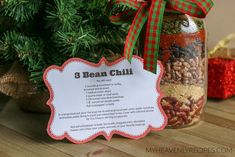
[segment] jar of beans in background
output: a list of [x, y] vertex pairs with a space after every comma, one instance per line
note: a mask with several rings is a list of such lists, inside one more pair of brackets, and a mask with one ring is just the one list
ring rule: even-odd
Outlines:
[[200, 121], [200, 119], [207, 97], [207, 53], [205, 47], [205, 39], [206, 33], [204, 27], [203, 21], [200, 19], [194, 18], [184, 14], [166, 13], [164, 17], [161, 35], [160, 48], [159, 55], [159, 59], [162, 63], [164, 68], [164, 74], [161, 81], [161, 90], [164, 95], [161, 101], [161, 104], [168, 118], [168, 127], [176, 128], [181, 127], [189, 126], [196, 123]]

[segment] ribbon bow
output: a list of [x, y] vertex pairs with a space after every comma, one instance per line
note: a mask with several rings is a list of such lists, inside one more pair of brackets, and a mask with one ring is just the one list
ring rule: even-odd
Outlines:
[[[145, 0], [147, 1], [141, 0], [110, 0], [107, 9], [110, 15], [110, 20], [115, 24], [122, 24], [126, 22], [130, 21], [130, 19], [134, 17], [127, 36], [125, 44], [124, 52], [124, 56], [131, 62], [133, 51], [135, 46], [142, 29], [147, 22], [146, 28], [146, 32], [144, 48], [144, 69], [156, 73], [158, 53], [160, 40], [160, 36], [162, 24], [165, 8], [177, 11], [195, 17], [204, 18], [211, 8], [212, 8], [213, 4], [212, 0]], [[117, 11], [120, 4], [125, 6], [129, 9], [124, 9], [123, 11], [119, 11], [117, 15], [112, 15], [113, 10]]]

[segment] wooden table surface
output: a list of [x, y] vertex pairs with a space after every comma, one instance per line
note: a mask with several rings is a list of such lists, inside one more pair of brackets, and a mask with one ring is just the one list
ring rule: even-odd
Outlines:
[[222, 101], [209, 100], [206, 106], [202, 121], [198, 124], [184, 129], [167, 129], [163, 131], [150, 133], [147, 137], [139, 140], [132, 140], [116, 136], [109, 142], [102, 137], [98, 138], [91, 142], [81, 145], [72, 144], [66, 140], [60, 141], [54, 141], [46, 134], [46, 127], [49, 115], [26, 113], [21, 111], [17, 106], [13, 100], [9, 101], [4, 109], [0, 114], [0, 157], [24, 157], [45, 156], [81, 157], [85, 156], [90, 157], [150, 157], [189, 157], [205, 157], [203, 156], [212, 157], [235, 157], [235, 96], [234, 98]]

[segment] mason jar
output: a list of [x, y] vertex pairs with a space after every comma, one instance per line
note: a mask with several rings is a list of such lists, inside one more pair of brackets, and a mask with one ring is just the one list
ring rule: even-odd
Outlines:
[[201, 115], [205, 104], [207, 99], [207, 54], [205, 46], [206, 39], [206, 34], [203, 21], [197, 18], [191, 17], [187, 15], [167, 12], [164, 17], [161, 35], [160, 47], [159, 54], [159, 58], [164, 68], [164, 73], [161, 82], [161, 91], [164, 96], [161, 101], [162, 108], [163, 108], [168, 118], [168, 127], [176, 128], [181, 127], [189, 126], [194, 124], [200, 121]]

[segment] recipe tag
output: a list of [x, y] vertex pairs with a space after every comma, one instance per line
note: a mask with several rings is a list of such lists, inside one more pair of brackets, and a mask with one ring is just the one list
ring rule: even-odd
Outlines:
[[159, 89], [161, 76], [163, 72], [163, 66], [158, 62], [157, 71], [157, 75], [143, 69], [143, 59], [134, 55], [131, 64], [124, 57], [112, 63], [107, 62], [104, 58], [97, 64], [91, 63], [78, 58], [72, 58], [65, 62], [61, 67], [55, 66], [51, 66], [47, 68], [44, 74], [44, 81], [50, 93], [50, 98], [47, 103], [50, 106], [51, 114], [47, 129], [48, 133], [53, 139], [60, 140], [66, 138], [75, 143], [84, 143], [90, 141], [98, 136], [102, 135], [109, 141], [114, 134], [117, 134], [128, 138], [137, 139], [144, 137], [152, 130], [162, 130], [166, 125], [167, 119], [160, 105], [161, 95]]

